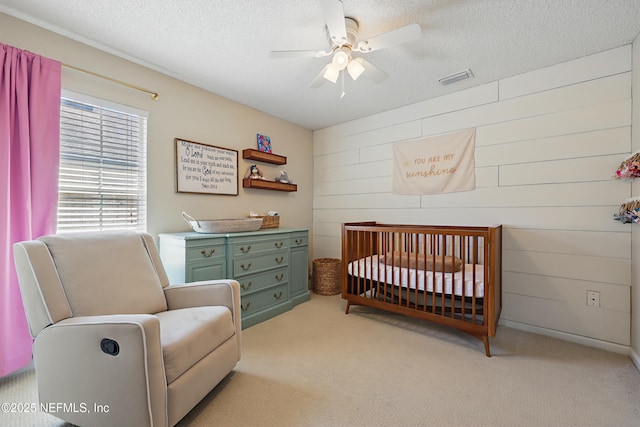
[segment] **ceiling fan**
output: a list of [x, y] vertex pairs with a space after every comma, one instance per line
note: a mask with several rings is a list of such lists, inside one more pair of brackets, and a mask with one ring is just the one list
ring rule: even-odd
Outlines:
[[332, 55], [332, 59], [321, 71], [311, 83], [310, 87], [318, 87], [323, 84], [325, 80], [335, 83], [341, 74], [344, 87], [344, 71], [346, 71], [354, 81], [364, 74], [377, 83], [383, 82], [389, 75], [361, 57], [351, 55], [355, 52], [364, 54], [385, 48], [399, 45], [419, 38], [422, 33], [419, 24], [411, 24], [373, 37], [366, 40], [359, 40], [359, 24], [354, 18], [345, 17], [342, 0], [321, 0], [323, 17], [326, 24], [330, 46], [330, 50], [297, 50], [271, 51], [270, 56], [275, 58], [292, 57], [324, 57]]

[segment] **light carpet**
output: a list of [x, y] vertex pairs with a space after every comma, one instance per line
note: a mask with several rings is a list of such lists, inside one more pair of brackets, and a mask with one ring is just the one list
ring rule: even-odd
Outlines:
[[[353, 306], [349, 315], [344, 314], [345, 302], [338, 296], [314, 296], [311, 300], [286, 313], [245, 330], [242, 360], [234, 370], [180, 422], [179, 426], [495, 426], [640, 426], [640, 373], [626, 356], [501, 326], [491, 342], [492, 358], [485, 357], [482, 342], [456, 330], [370, 308]], [[34, 373], [30, 371], [0, 380], [0, 402], [37, 402]], [[69, 425], [47, 414], [0, 414], [0, 425], [49, 427]]]

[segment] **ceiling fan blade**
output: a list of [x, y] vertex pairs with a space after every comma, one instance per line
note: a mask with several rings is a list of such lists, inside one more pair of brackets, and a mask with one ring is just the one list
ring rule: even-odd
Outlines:
[[324, 77], [324, 75], [326, 71], [331, 65], [331, 63], [328, 63], [320, 72], [309, 85], [310, 88], [316, 88], [321, 86], [326, 80]]
[[328, 29], [328, 31], [332, 41], [339, 45], [341, 45], [347, 42], [347, 37], [343, 4], [341, 0], [321, 0], [321, 4], [323, 17]]
[[272, 58], [302, 57], [322, 57], [330, 55], [332, 52], [312, 50], [286, 50], [284, 51], [270, 51], [268, 55]]
[[358, 56], [357, 60], [364, 68], [363, 75], [377, 83], [380, 83], [388, 78], [389, 76], [388, 74], [372, 64], [364, 59]]
[[369, 52], [389, 47], [398, 45], [420, 38], [422, 34], [421, 27], [417, 24], [412, 24], [373, 37], [367, 40], [359, 41], [355, 50], [362, 52]]

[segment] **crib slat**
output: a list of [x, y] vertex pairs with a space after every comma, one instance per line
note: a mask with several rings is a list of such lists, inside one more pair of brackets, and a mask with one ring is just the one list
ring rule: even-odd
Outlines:
[[473, 269], [471, 274], [472, 276], [473, 289], [471, 295], [471, 318], [473, 323], [477, 322], [476, 321], [476, 309], [475, 292], [476, 274], [477, 276], [476, 266], [477, 256], [476, 258], [477, 248], [477, 243], [474, 235], [470, 237], [471, 243], [471, 252], [472, 250], [471, 258]]
[[[451, 257], [452, 271], [452, 290], [450, 295], [451, 303], [451, 318], [455, 318], [456, 310], [456, 299], [455, 288], [456, 278], [455, 263], [453, 257], [455, 253], [455, 249], [456, 249], [454, 236], [450, 234], [449, 238], [450, 238], [451, 247], [450, 251], [446, 251], [444, 260], [449, 252]], [[462, 284], [463, 289], [462, 294], [464, 296], [464, 281]]]

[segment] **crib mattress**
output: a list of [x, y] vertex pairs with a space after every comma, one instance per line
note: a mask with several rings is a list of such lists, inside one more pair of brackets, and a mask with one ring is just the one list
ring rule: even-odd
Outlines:
[[[449, 295], [463, 296], [463, 288], [465, 297], [473, 297], [480, 298], [484, 297], [484, 266], [480, 264], [465, 264], [461, 271], [443, 273], [390, 265], [386, 264], [382, 258], [377, 255], [373, 255], [348, 263], [348, 271], [350, 275], [370, 280], [378, 281], [406, 288], [430, 292], [443, 293]], [[475, 267], [475, 278], [474, 275], [474, 265]]]

